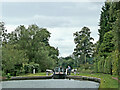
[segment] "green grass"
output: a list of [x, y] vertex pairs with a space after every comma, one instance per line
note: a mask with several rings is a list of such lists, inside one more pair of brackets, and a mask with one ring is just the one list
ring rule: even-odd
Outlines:
[[[102, 79], [101, 80], [100, 87], [98, 88], [118, 88], [118, 81], [114, 79], [111, 78], [114, 77], [118, 77], [114, 75], [113, 76], [106, 74], [97, 73], [93, 74], [87, 73], [79, 73], [79, 75], [78, 74], [74, 76], [84, 76], [94, 77]], [[20, 77], [26, 77], [39, 76], [46, 76], [46, 73], [44, 72], [40, 73], [32, 74], [20, 75]], [[73, 73], [71, 75], [73, 76], [75, 75]]]
[[[44, 72], [40, 73], [30, 74], [32, 73], [23, 75], [17, 76], [20, 77], [26, 77], [39, 76], [46, 76], [46, 73]], [[51, 75], [51, 74], [50, 73], [50, 75]]]
[[[81, 73], [77, 76], [86, 76], [100, 78], [101, 80], [100, 87], [98, 88], [118, 88], [118, 81], [114, 79], [111, 78], [113, 77], [118, 77], [114, 75], [115, 76], [113, 76], [106, 74], [94, 73], [96, 74], [83, 73]], [[75, 74], [70, 74], [73, 75]]]

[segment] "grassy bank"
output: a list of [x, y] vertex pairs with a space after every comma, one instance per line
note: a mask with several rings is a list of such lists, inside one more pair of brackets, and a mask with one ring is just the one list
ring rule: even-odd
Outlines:
[[[100, 88], [118, 88], [118, 81], [112, 78], [113, 77], [117, 78], [116, 77], [118, 76], [113, 76], [112, 74], [112, 76], [107, 74], [95, 73], [96, 74], [84, 73], [79, 73], [79, 75], [78, 74], [74, 75], [73, 73], [70, 75], [74, 76], [84, 76], [93, 77], [100, 78], [101, 79]], [[25, 77], [38, 76], [46, 76], [46, 73], [45, 72], [33, 74], [20, 75], [21, 77]]]
[[39, 73], [31, 74], [32, 73], [23, 75], [17, 76], [20, 77], [25, 77], [38, 76], [46, 76], [46, 73], [44, 72]]
[[[98, 88], [118, 88], [118, 81], [114, 79], [112, 79], [112, 77], [116, 77], [118, 76], [113, 76], [106, 74], [102, 74], [98, 73], [94, 74], [85, 73], [81, 73], [77, 76], [83, 76], [94, 77], [102, 79], [101, 80], [100, 87]], [[70, 74], [73, 75], [75, 74]]]

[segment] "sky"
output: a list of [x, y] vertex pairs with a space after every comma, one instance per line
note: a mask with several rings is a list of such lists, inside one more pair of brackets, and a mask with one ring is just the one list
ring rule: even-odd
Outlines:
[[35, 24], [39, 26], [41, 28], [47, 28], [47, 30], [51, 33], [51, 37], [49, 41], [50, 45], [55, 47], [59, 49], [60, 53], [60, 57], [65, 57], [70, 55], [73, 53], [75, 46], [74, 42], [74, 38], [73, 33], [77, 32], [75, 31], [79, 31], [85, 26], [91, 29], [91, 35], [94, 39], [94, 43], [99, 40], [98, 32], [99, 26], [99, 22], [101, 10], [101, 8], [104, 4], [104, 2], [2, 2], [2, 21], [5, 22], [5, 26], [8, 31], [9, 32], [14, 31], [16, 27], [20, 25], [24, 25], [27, 27], [29, 26], [27, 25]]

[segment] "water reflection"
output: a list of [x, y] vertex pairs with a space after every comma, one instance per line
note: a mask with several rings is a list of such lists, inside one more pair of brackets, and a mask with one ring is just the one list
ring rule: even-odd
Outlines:
[[2, 84], [2, 88], [98, 88], [99, 87], [99, 83], [90, 81], [84, 81], [76, 80], [70, 79], [72, 80], [64, 79], [45, 79], [47, 80], [43, 79], [45, 80], [22, 80], [8, 81], [3, 81]]

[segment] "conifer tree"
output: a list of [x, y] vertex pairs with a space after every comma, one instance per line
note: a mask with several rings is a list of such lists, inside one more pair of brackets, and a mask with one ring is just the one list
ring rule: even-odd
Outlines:
[[87, 62], [87, 58], [90, 58], [92, 56], [93, 52], [93, 43], [90, 41], [94, 39], [90, 36], [90, 32], [91, 33], [89, 28], [87, 27], [83, 27], [81, 31], [74, 33], [74, 38], [75, 36], [74, 41], [76, 45], [76, 48], [74, 50], [74, 55], [78, 56], [80, 60], [81, 63], [83, 64]]

